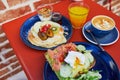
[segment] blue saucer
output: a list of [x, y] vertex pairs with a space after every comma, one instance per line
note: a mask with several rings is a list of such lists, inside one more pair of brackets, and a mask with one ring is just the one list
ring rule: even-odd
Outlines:
[[[119, 32], [117, 28], [116, 27], [111, 31], [112, 32], [107, 35], [103, 37], [97, 37], [95, 38], [99, 41], [100, 45], [105, 46], [113, 44], [119, 39]], [[88, 30], [91, 25], [91, 22], [89, 22], [91, 21], [87, 22], [84, 26], [82, 30], [82, 32], [84, 36], [88, 41], [92, 43], [97, 44], [92, 38], [90, 34], [87, 32], [86, 31], [87, 28]]]

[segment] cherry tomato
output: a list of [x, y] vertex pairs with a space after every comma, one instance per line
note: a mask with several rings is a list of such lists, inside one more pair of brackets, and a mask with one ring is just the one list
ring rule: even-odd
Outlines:
[[48, 29], [52, 26], [50, 24], [47, 24], [45, 25]]
[[46, 34], [47, 30], [52, 26], [49, 24], [47, 24], [43, 26], [42, 27], [40, 31], [42, 32], [45, 32]]
[[60, 62], [63, 62], [64, 60], [64, 55], [61, 53], [59, 53], [58, 57], [57, 57]]
[[64, 57], [60, 56], [62, 57], [59, 57], [59, 61], [62, 62], [64, 61]]
[[49, 29], [46, 27], [42, 27], [42, 31], [45, 32]]

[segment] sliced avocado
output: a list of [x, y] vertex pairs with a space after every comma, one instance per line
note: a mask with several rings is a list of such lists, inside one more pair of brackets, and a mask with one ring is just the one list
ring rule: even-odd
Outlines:
[[71, 75], [72, 71], [72, 66], [71, 68], [68, 64], [64, 64], [62, 65], [61, 66], [60, 71], [60, 75], [65, 78], [69, 77]]
[[91, 53], [86, 53], [84, 54], [91, 64], [94, 60], [94, 58]]
[[79, 76], [79, 73], [82, 73], [84, 69], [84, 66], [78, 65], [74, 70], [73, 68], [72, 73], [70, 77], [74, 78]]
[[79, 45], [78, 44], [77, 49], [81, 52], [86, 50], [85, 46], [81, 45]]
[[90, 66], [90, 62], [86, 55], [85, 56], [85, 67], [87, 70]]

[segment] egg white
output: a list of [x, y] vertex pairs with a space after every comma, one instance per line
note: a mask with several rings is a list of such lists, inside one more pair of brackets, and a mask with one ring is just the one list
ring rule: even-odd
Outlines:
[[[65, 62], [69, 64], [72, 68], [76, 68], [78, 64], [79, 65], [84, 65], [85, 61], [85, 57], [84, 54], [83, 54], [79, 52], [73, 51], [69, 51], [68, 54], [64, 60]], [[75, 66], [76, 60], [77, 59], [78, 59], [80, 63], [79, 63], [76, 65]]]

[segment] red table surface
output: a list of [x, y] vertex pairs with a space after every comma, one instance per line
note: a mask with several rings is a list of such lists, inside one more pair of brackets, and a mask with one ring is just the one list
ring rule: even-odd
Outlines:
[[[15, 52], [15, 53], [17, 56], [25, 72], [26, 73], [29, 80], [43, 80], [43, 73], [45, 61], [45, 59], [44, 55], [45, 51], [41, 51], [29, 48], [29, 47], [24, 44], [24, 43], [20, 38], [20, 28], [21, 26], [24, 22], [26, 20], [30, 17], [35, 15], [37, 13], [35, 12], [29, 14], [19, 18], [7, 23], [3, 24], [3, 27], [2, 27], [4, 31], [5, 32], [8, 39]], [[83, 0], [89, 5], [90, 9], [90, 13], [89, 13], [87, 21], [89, 21], [93, 16], [101, 14], [107, 15], [113, 18], [116, 22], [116, 26], [120, 32], [120, 18], [104, 8], [94, 2], [90, 0]], [[114, 44], [109, 46], [103, 47], [112, 57], [116, 62], [119, 68], [120, 68], [120, 59], [119, 55], [120, 55], [119, 49], [120, 45], [120, 39]], [[70, 0], [62, 0], [61, 2], [53, 5], [54, 9], [54, 11], [58, 11], [62, 13], [61, 14], [67, 17], [68, 18], [69, 18], [68, 13], [68, 5], [70, 4]], [[84, 37], [82, 33], [81, 29], [77, 30], [73, 30], [73, 33], [71, 39], [67, 42], [73, 42], [77, 41], [84, 42], [88, 42]]]

